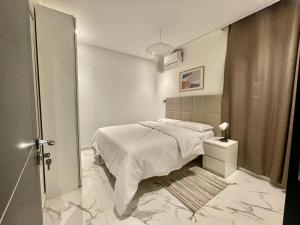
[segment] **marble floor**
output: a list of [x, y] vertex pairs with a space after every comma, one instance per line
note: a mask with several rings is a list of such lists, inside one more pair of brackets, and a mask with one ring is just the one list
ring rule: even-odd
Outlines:
[[231, 184], [223, 191], [204, 206], [193, 217], [191, 212], [179, 201], [167, 191], [161, 187], [152, 179], [147, 180], [141, 183], [137, 193], [129, 208], [127, 216], [119, 217], [115, 213], [113, 201], [113, 186], [115, 181], [113, 176], [111, 176], [105, 167], [98, 165], [94, 158], [93, 151], [87, 150], [82, 152], [82, 188], [78, 190], [63, 195], [53, 199], [46, 200], [44, 208], [44, 225], [142, 225], [146, 224], [153, 225], [183, 225], [187, 224], [200, 225], [281, 225], [283, 217], [284, 203], [285, 194], [279, 189], [272, 186], [267, 182], [256, 178], [240, 171], [236, 172], [226, 179]]

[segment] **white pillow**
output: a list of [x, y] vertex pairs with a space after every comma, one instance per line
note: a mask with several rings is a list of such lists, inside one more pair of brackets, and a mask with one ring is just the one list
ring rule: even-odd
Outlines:
[[165, 118], [161, 118], [157, 120], [159, 122], [169, 124], [174, 125], [180, 121], [180, 120], [171, 119]]
[[207, 124], [205, 124], [194, 122], [182, 121], [180, 121], [176, 123], [176, 126], [182, 127], [188, 129], [195, 131], [201, 132], [213, 130], [213, 127]]

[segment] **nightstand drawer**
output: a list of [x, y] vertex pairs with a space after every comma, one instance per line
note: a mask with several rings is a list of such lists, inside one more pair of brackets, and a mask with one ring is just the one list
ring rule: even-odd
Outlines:
[[221, 177], [226, 177], [226, 167], [225, 162], [220, 161], [216, 159], [204, 155], [203, 160], [203, 168], [213, 172], [217, 174], [223, 176]]
[[213, 145], [205, 143], [203, 144], [204, 150], [204, 155], [207, 155], [213, 158], [214, 158], [218, 159], [222, 161], [226, 161], [226, 149]]

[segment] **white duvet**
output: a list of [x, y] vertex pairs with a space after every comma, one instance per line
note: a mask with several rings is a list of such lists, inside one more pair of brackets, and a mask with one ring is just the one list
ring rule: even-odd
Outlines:
[[154, 176], [162, 176], [167, 175], [172, 171], [180, 168], [188, 162], [194, 159], [199, 155], [204, 154], [203, 145], [204, 140], [213, 136], [213, 131], [202, 132], [198, 132], [172, 125], [158, 122], [140, 122], [142, 123], [107, 127], [101, 128], [96, 131], [93, 138], [93, 147], [99, 152], [107, 167], [116, 179], [114, 197], [114, 201], [116, 209], [119, 215], [123, 215], [137, 190], [140, 181]]

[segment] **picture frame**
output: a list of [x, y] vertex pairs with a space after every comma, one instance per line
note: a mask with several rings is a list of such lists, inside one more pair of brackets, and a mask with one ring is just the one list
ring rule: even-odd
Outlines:
[[186, 91], [190, 91], [195, 90], [204, 89], [204, 80], [205, 66], [202, 66], [195, 68], [180, 72], [179, 77], [179, 91], [181, 92]]

